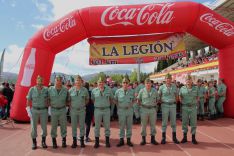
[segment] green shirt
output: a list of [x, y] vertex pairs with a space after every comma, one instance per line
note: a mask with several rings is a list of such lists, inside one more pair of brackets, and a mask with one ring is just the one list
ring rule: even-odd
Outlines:
[[81, 87], [78, 91], [76, 87], [72, 87], [69, 91], [69, 101], [71, 101], [71, 107], [74, 108], [81, 108], [85, 107], [86, 103], [86, 101], [90, 100], [89, 99], [89, 95], [88, 91], [85, 87]]
[[115, 95], [115, 94], [118, 89], [117, 87], [114, 87], [110, 90], [112, 90], [112, 94]]
[[215, 93], [215, 88], [213, 87], [209, 87], [208, 90], [210, 95], [213, 94], [214, 94], [214, 95], [208, 97], [211, 98], [215, 98], [215, 94], [213, 93]]
[[60, 108], [64, 106], [65, 108], [68, 98], [68, 89], [67, 91], [66, 87], [62, 86], [61, 90], [59, 91], [54, 87], [56, 86], [51, 86], [48, 90], [50, 102], [51, 107]]
[[149, 106], [156, 106], [157, 104], [158, 97], [158, 93], [157, 93], [156, 89], [152, 88], [151, 89], [149, 92], [145, 89], [147, 88], [142, 88], [144, 89], [141, 89], [137, 97], [138, 100], [140, 100], [142, 105]]
[[197, 104], [198, 90], [197, 86], [192, 86], [192, 88], [190, 89], [186, 87], [188, 86], [183, 86], [182, 88], [181, 86], [181, 90], [180, 88], [179, 94], [182, 100], [182, 104], [185, 105], [189, 105], [193, 104], [195, 105]]
[[108, 87], [104, 87], [104, 91], [102, 93], [99, 88], [94, 88], [91, 93], [91, 98], [94, 102], [94, 106], [97, 107], [109, 107], [110, 105], [110, 100], [113, 99], [113, 95], [111, 89]]
[[[218, 85], [217, 87], [218, 95], [225, 96], [226, 96], [226, 88], [227, 88], [225, 84], [221, 83], [223, 84]], [[224, 93], [224, 95], [220, 95], [223, 93]]]
[[200, 88], [198, 85], [198, 95], [200, 98], [204, 98], [207, 91], [205, 87], [204, 86], [200, 86]]
[[164, 103], [175, 103], [176, 101], [176, 97], [178, 94], [177, 88], [176, 85], [171, 84], [171, 86], [169, 87], [165, 86], [167, 85], [165, 84], [159, 87], [159, 89], [158, 94], [159, 92], [159, 96], [161, 96], [161, 101]]
[[40, 108], [47, 107], [48, 90], [48, 88], [46, 87], [44, 87], [40, 90], [38, 90], [36, 86], [33, 87], [31, 87], [29, 91], [27, 96], [26, 97], [27, 99], [32, 101], [32, 106]]
[[134, 99], [134, 91], [131, 89], [127, 89], [125, 92], [123, 88], [121, 88], [117, 90], [114, 97], [116, 99], [118, 103], [118, 107], [121, 107], [119, 108], [124, 107], [122, 108], [130, 107]]
[[145, 85], [141, 83], [142, 84], [140, 84], [136, 87], [135, 92], [136, 93], [138, 94], [139, 93], [141, 89], [145, 88]]

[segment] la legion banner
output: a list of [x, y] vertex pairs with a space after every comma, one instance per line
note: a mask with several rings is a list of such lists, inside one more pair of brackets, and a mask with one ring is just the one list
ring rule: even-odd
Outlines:
[[89, 38], [88, 41], [90, 44], [90, 53], [89, 64], [92, 65], [117, 64], [126, 64], [147, 63], [161, 60], [183, 58], [186, 54], [185, 48], [185, 44], [183, 38], [184, 34], [180, 33], [181, 34], [170, 34], [152, 35], [125, 37], [118, 37], [96, 38]]

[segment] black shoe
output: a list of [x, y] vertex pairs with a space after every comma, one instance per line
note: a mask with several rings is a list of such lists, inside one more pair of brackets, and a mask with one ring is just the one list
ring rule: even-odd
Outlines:
[[95, 137], [95, 141], [94, 148], [98, 148], [99, 146], [99, 137]]
[[73, 137], [73, 143], [71, 147], [72, 148], [76, 148], [77, 146], [77, 137]]
[[181, 143], [186, 143], [187, 141], [187, 134], [185, 132], [182, 140]]
[[106, 147], [109, 148], [111, 147], [109, 139], [109, 137], [106, 137]]
[[198, 144], [197, 140], [196, 142], [195, 134], [193, 134], [192, 137], [192, 143], [194, 144]]
[[142, 136], [142, 140], [140, 144], [141, 145], [145, 145], [146, 143], [146, 136]]
[[47, 148], [46, 141], [46, 137], [42, 137], [42, 143], [41, 144], [43, 148]]
[[131, 147], [133, 147], [133, 145], [131, 141], [131, 138], [127, 138], [127, 145]]
[[53, 147], [54, 149], [58, 148], [56, 138], [52, 138]]
[[152, 135], [151, 138], [151, 144], [156, 145], [158, 145], [158, 143], [155, 139], [155, 136]]
[[32, 150], [38, 149], [37, 148], [37, 143], [36, 138], [33, 138], [32, 141], [33, 142], [32, 146]]
[[224, 113], [220, 113], [220, 118], [223, 118], [224, 117]]
[[63, 138], [62, 139], [62, 147], [65, 148], [67, 147], [66, 142], [66, 137], [65, 137]]
[[209, 120], [214, 120], [214, 115], [210, 115], [208, 119]]
[[124, 145], [124, 139], [122, 138], [120, 138], [119, 143], [115, 146], [120, 147]]
[[80, 138], [80, 147], [83, 148], [85, 147], [84, 140], [84, 136], [83, 136], [81, 137]]
[[166, 132], [164, 132], [163, 131], [162, 136], [161, 144], [166, 144]]
[[173, 138], [173, 142], [176, 144], [179, 144], [179, 142], [176, 136], [176, 132], [173, 132], [172, 134]]
[[204, 115], [201, 115], [201, 121], [204, 121]]

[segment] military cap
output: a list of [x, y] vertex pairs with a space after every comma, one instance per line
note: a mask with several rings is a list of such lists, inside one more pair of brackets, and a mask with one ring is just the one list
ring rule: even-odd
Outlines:
[[57, 75], [55, 79], [58, 80], [62, 80], [62, 76], [61, 75]]
[[148, 78], [146, 78], [145, 81], [145, 83], [148, 83], [152, 81]]
[[43, 81], [43, 76], [42, 78], [39, 74], [37, 77], [37, 80], [42, 81]]
[[192, 78], [193, 77], [189, 74], [187, 74], [185, 78], [187, 80], [191, 80]]
[[172, 75], [169, 73], [168, 72], [165, 76], [165, 79], [172, 79]]
[[126, 82], [129, 83], [129, 80], [127, 78], [123, 78], [122, 83]]
[[105, 79], [103, 77], [99, 77], [98, 82], [97, 80], [98, 83], [103, 82], [105, 82]]
[[81, 76], [79, 75], [77, 75], [76, 78], [76, 80], [83, 80]]

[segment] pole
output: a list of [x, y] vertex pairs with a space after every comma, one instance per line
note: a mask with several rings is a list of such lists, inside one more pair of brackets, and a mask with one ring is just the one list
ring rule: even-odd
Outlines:
[[137, 81], [140, 82], [140, 66], [141, 62], [139, 57], [137, 60], [138, 65], [137, 72]]

